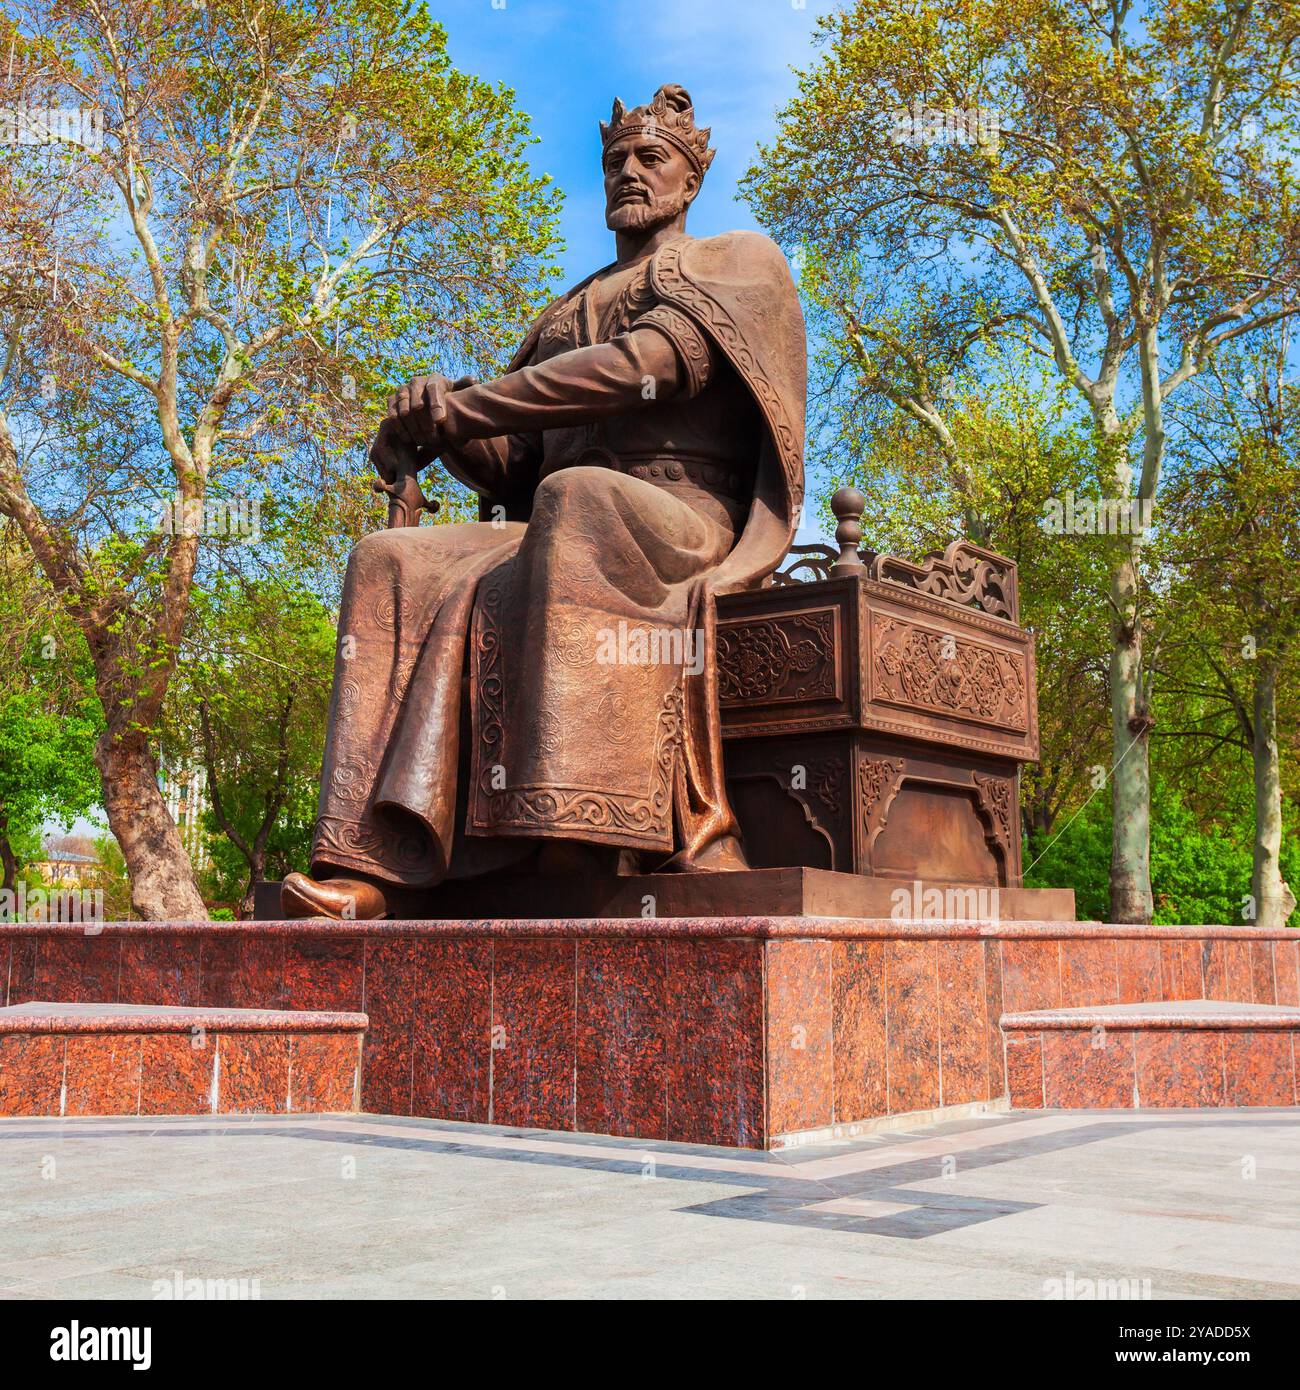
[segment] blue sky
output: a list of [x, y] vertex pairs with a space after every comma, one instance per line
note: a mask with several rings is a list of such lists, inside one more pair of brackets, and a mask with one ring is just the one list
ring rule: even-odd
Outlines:
[[662, 82], [678, 82], [692, 94], [698, 123], [712, 127], [716, 157], [690, 216], [690, 232], [699, 236], [756, 225], [746, 206], [737, 199], [737, 184], [753, 157], [756, 145], [775, 131], [775, 111], [796, 91], [792, 67], [806, 66], [814, 53], [811, 38], [818, 15], [834, 7], [826, 0], [627, 0], [496, 0], [430, 0], [429, 12], [445, 26], [452, 60], [463, 70], [512, 88], [542, 142], [531, 152], [534, 168], [551, 174], [566, 196], [562, 229], [566, 245], [560, 260], [570, 281], [613, 259], [613, 237], [604, 227], [598, 122], [608, 119], [613, 98], [620, 95], [629, 106], [647, 101]]

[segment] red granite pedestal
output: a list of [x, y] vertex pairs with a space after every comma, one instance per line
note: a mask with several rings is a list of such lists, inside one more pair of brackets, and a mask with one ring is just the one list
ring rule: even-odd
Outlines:
[[353, 1111], [357, 1109], [362, 1038], [367, 1020], [361, 1014], [147, 1006], [113, 1003], [30, 1003], [0, 1008], [0, 1116], [48, 1116], [312, 1113]]
[[807, 916], [627, 920], [110, 924], [90, 935], [77, 925], [0, 926], [0, 975], [9, 1005], [36, 999], [288, 1011], [365, 1012], [360, 1107], [370, 1112], [761, 1148], [905, 1116], [1009, 1105], [1008, 1065], [1018, 1054], [1004, 1043], [1003, 1014], [1189, 1000], [1300, 1006], [1297, 933], [1238, 927], [1128, 927], [1074, 922], [926, 923]]
[[1006, 1039], [1009, 1098], [1012, 1108], [1059, 1108], [1074, 1109], [1290, 1106], [1297, 1104], [1296, 1039], [1300, 1031], [1300, 1007], [1196, 1000], [1177, 1003], [1155, 1003], [1040, 1011], [1005, 1015], [1001, 1023]]

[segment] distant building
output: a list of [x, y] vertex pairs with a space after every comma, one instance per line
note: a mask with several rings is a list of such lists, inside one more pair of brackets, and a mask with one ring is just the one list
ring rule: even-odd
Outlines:
[[44, 849], [44, 857], [33, 862], [30, 866], [45, 884], [55, 887], [79, 888], [94, 883], [98, 878], [100, 863], [96, 855], [79, 852], [47, 844]]

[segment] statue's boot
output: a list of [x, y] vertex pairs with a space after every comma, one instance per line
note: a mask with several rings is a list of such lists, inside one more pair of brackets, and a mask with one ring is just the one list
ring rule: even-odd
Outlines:
[[740, 837], [730, 834], [723, 834], [710, 842], [697, 852], [685, 848], [666, 862], [658, 871], [663, 872], [731, 872], [748, 870], [749, 866]]
[[369, 880], [349, 877], [337, 877], [326, 880], [317, 880], [296, 871], [285, 878], [281, 888], [281, 911], [285, 918], [317, 917], [340, 920], [384, 918], [388, 910], [388, 904], [383, 888]]

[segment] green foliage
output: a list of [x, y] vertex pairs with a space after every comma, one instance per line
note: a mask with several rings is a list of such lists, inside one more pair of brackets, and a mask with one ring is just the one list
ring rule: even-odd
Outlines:
[[[1290, 379], [1286, 336], [1279, 334], [1251, 351], [1225, 352], [1195, 387], [1179, 416], [1178, 465], [1167, 492], [1157, 547], [1166, 578], [1164, 637], [1158, 690], [1179, 713], [1175, 727], [1185, 744], [1171, 753], [1184, 767], [1188, 787], [1221, 781], [1224, 768], [1237, 769], [1236, 749], [1250, 751], [1253, 718], [1252, 688], [1263, 672], [1277, 672], [1279, 732], [1294, 745], [1282, 748], [1283, 783], [1294, 801], [1300, 790], [1294, 744], [1297, 678], [1300, 674], [1300, 409], [1300, 388]], [[1224, 746], [1230, 756], [1206, 758]]]
[[[1109, 768], [1116, 816], [1111, 891], [1126, 917], [1143, 912], [1148, 897], [1146, 828], [1151, 718], [1170, 664], [1167, 629], [1170, 576], [1142, 539], [1120, 534], [1030, 540], [1024, 504], [1049, 493], [1160, 503], [1171, 413], [1192, 381], [1247, 332], [1257, 337], [1300, 312], [1300, 129], [1294, 121], [1300, 13], [1295, 7], [1156, 0], [852, 0], [819, 20], [818, 50], [743, 185], [758, 218], [796, 259], [814, 342], [812, 439], [868, 494], [874, 545], [969, 535], [1020, 560], [1025, 618], [1040, 630], [1044, 763], [1025, 778], [1030, 823], [1045, 832], [1087, 798], [1096, 764]], [[1285, 524], [1250, 525], [1250, 506], [1272, 507], [1257, 488], [1231, 498], [1227, 525], [1200, 527], [1202, 541], [1229, 541], [1196, 577], [1218, 610], [1265, 612], [1273, 651], [1282, 627], [1267, 610], [1296, 611], [1285, 582], [1298, 568]], [[1026, 350], [1019, 390], [1053, 379], [1072, 395], [1075, 414], [1057, 423], [1040, 410], [1017, 478], [1015, 449], [988, 448], [978, 421], [986, 400], [996, 436], [1018, 441], [1013, 395], [988, 370], [1014, 343]], [[1186, 728], [1180, 696], [1158, 710], [1157, 731]], [[1196, 646], [1200, 610], [1182, 598], [1183, 646]], [[1295, 516], [1295, 485], [1278, 477], [1272, 496]], [[1192, 513], [1234, 488], [1193, 487]], [[1208, 737], [1232, 724], [1220, 701]], [[1165, 897], [1201, 912], [1183, 885]], [[1202, 672], [1182, 673], [1181, 685], [1206, 684]]]
[[[1231, 924], [1251, 921], [1247, 903], [1251, 889], [1253, 822], [1248, 785], [1234, 801], [1217, 806], [1211, 819], [1196, 815], [1181, 791], [1161, 777], [1153, 785], [1151, 856], [1155, 922], [1167, 924]], [[1084, 920], [1106, 920], [1109, 901], [1109, 871], [1112, 825], [1109, 799], [1103, 792], [1088, 802], [1077, 816], [1053, 837], [1034, 833], [1024, 839], [1025, 886], [1075, 888], [1078, 916]], [[1300, 842], [1296, 835], [1298, 817], [1291, 807], [1283, 845], [1282, 873], [1291, 882], [1300, 881]], [[1287, 924], [1300, 928], [1299, 908]]]
[[1035, 830], [1023, 838], [1024, 886], [1072, 888], [1075, 892], [1076, 912], [1080, 920], [1106, 921], [1109, 916], [1109, 869], [1111, 853], [1111, 819], [1109, 798], [1103, 793], [1084, 804], [1074, 816], [1049, 833]]
[[206, 769], [208, 808], [205, 815], [211, 861], [206, 890], [217, 901], [244, 901], [254, 878], [268, 874], [277, 877], [308, 864], [334, 657], [335, 633], [328, 611], [308, 590], [286, 578], [253, 581], [222, 577], [195, 596], [188, 633], [169, 701], [166, 744], [173, 766], [201, 764]]
[[104, 892], [104, 919], [108, 921], [129, 920], [133, 917], [133, 907], [130, 880], [123, 854], [115, 839], [108, 835], [102, 835], [95, 839], [95, 851], [100, 863], [94, 884]]
[[93, 705], [84, 703], [79, 712], [65, 715], [50, 708], [50, 693], [41, 687], [38, 669], [33, 666], [23, 673], [33, 682], [27, 690], [9, 690], [0, 695], [0, 809], [6, 830], [14, 836], [29, 835], [49, 816], [59, 814], [71, 819], [85, 812], [93, 801], [98, 787], [93, 761], [93, 748], [98, 729]]
[[[259, 877], [277, 880], [294, 871], [303, 871], [310, 863], [311, 838], [317, 806], [319, 763], [310, 777], [297, 779], [265, 842], [265, 861]], [[234, 844], [209, 806], [204, 815], [204, 828], [209, 837], [207, 844], [210, 862], [199, 879], [206, 899], [211, 901], [241, 903], [250, 886], [250, 864], [246, 855]], [[265, 805], [237, 785], [227, 802], [227, 812], [248, 843], [255, 837]]]
[[41, 825], [53, 817], [69, 823], [87, 812], [97, 798], [99, 784], [93, 753], [103, 722], [95, 695], [91, 663], [82, 637], [57, 610], [47, 589], [27, 559], [11, 550], [0, 550], [0, 839], [7, 841], [20, 867], [39, 853]]

